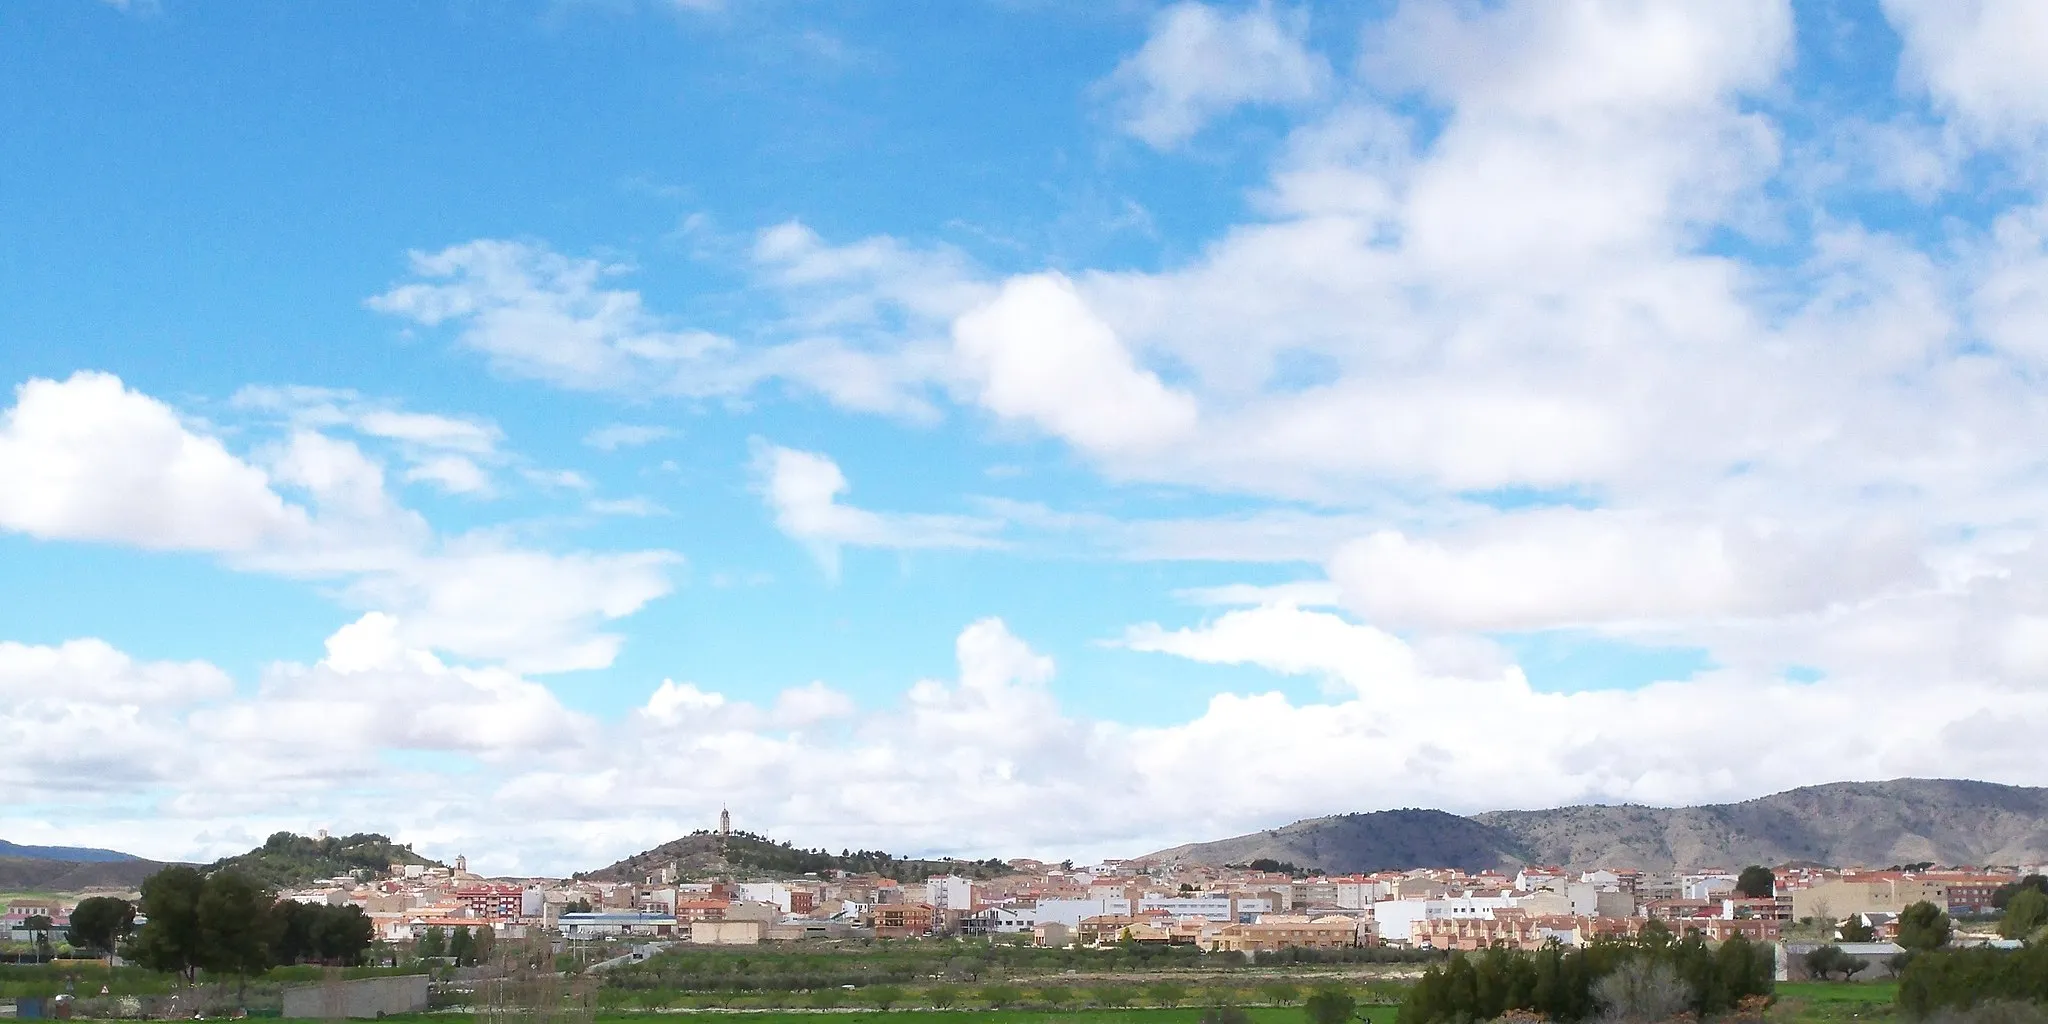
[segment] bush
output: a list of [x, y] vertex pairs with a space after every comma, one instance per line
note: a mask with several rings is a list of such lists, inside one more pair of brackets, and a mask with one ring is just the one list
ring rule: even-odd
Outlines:
[[1625, 962], [1601, 979], [1594, 988], [1596, 1002], [1600, 1009], [1600, 1020], [1623, 1024], [1649, 1024], [1669, 1020], [1687, 1011], [1695, 1001], [1690, 986], [1680, 979], [1671, 964], [1646, 958], [1637, 958]]
[[1902, 973], [1897, 1002], [1912, 1017], [1926, 1017], [1944, 1009], [1962, 1010], [2000, 1001], [2041, 1003], [2048, 1000], [2048, 947], [2033, 946], [2011, 951], [1982, 947], [1967, 949], [1943, 949], [1916, 954]]
[[[1673, 978], [1684, 986], [1684, 1010], [1704, 1019], [1739, 1009], [1747, 998], [1771, 995], [1775, 970], [1773, 949], [1737, 937], [1710, 948], [1694, 934], [1678, 939], [1646, 929], [1646, 938], [1635, 942], [1602, 941], [1570, 951], [1554, 944], [1533, 952], [1497, 948], [1477, 954], [1453, 956], [1447, 964], [1431, 969], [1410, 989], [1400, 1008], [1400, 1024], [1448, 1024], [1497, 1018], [1512, 1010], [1533, 1012], [1556, 1022], [1579, 1022], [1605, 1014], [1602, 999], [1628, 1013], [1640, 1009], [1636, 997], [1648, 998], [1649, 982]], [[1630, 972], [1607, 988], [1603, 980], [1625, 968]]]
[[1003, 985], [993, 985], [982, 988], [980, 998], [990, 1009], [1001, 1010], [1019, 1003], [1023, 997], [1022, 991], [1013, 986]]
[[1171, 982], [1161, 982], [1149, 986], [1146, 990], [1147, 997], [1158, 1006], [1167, 1007], [1176, 1006], [1187, 997], [1185, 986]]

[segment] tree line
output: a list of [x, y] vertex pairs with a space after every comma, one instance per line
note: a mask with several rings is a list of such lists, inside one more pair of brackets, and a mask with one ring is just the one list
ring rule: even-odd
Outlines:
[[1695, 933], [1676, 940], [1654, 920], [1636, 940], [1601, 940], [1571, 950], [1554, 943], [1534, 952], [1497, 947], [1478, 954], [1455, 955], [1445, 964], [1429, 969], [1410, 991], [1399, 1012], [1399, 1024], [1445, 1024], [1498, 1018], [1510, 1011], [1532, 1012], [1552, 1021], [1575, 1022], [1601, 1017], [1658, 1020], [1689, 1012], [1702, 1019], [1768, 1000], [1774, 989], [1774, 948], [1735, 936], [1711, 948]]
[[[144, 925], [124, 944], [118, 936], [107, 936], [103, 949], [118, 945], [124, 956], [149, 969], [181, 976], [189, 983], [202, 970], [211, 974], [249, 977], [274, 967], [303, 963], [349, 966], [357, 964], [376, 938], [373, 924], [359, 907], [309, 904], [277, 899], [272, 891], [248, 875], [232, 869], [205, 874], [193, 867], [175, 866], [163, 869], [143, 881], [139, 909]], [[94, 910], [95, 920], [105, 911]]]

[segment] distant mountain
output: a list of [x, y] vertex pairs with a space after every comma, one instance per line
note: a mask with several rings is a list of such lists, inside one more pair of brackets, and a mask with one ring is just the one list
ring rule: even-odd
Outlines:
[[1212, 842], [1184, 845], [1145, 856], [1144, 861], [1216, 865], [1244, 865], [1261, 858], [1339, 873], [1369, 872], [1423, 866], [1457, 867], [1469, 871], [1501, 868], [1526, 862], [1530, 855], [1511, 835], [1478, 821], [1439, 810], [1408, 809], [1339, 815], [1302, 821], [1276, 829]]
[[1388, 811], [1310, 819], [1269, 831], [1159, 851], [1144, 860], [1219, 865], [1269, 858], [1341, 873], [1437, 866], [1510, 869], [1525, 864], [1670, 870], [1800, 862], [1874, 866], [1930, 861], [1950, 865], [2037, 864], [2048, 860], [2048, 790], [1959, 780], [1901, 780], [1811, 786], [1737, 803], [1678, 808], [1590, 805], [1535, 811], [1496, 811], [1465, 817], [1429, 810]]
[[346, 876], [362, 871], [381, 876], [395, 865], [443, 866], [380, 834], [356, 834], [343, 837], [306, 837], [284, 831], [271, 835], [264, 844], [247, 853], [219, 860], [206, 868], [209, 872], [227, 869], [238, 870], [270, 886], [282, 888], [301, 886], [322, 879]]
[[760, 836], [739, 832], [728, 835], [700, 831], [634, 855], [606, 867], [577, 876], [598, 881], [637, 881], [673, 865], [681, 879], [731, 878], [737, 880], [793, 877], [830, 870], [873, 873], [903, 881], [922, 881], [926, 876], [951, 873], [980, 878], [993, 877], [1005, 871], [1002, 861], [962, 861], [950, 859], [904, 859], [879, 851], [843, 851], [836, 855], [824, 850], [804, 850]]
[[0, 840], [0, 858], [48, 860], [88, 863], [128, 861], [137, 861], [142, 859], [129, 854], [110, 850], [90, 848], [22, 845]]
[[36, 858], [0, 857], [0, 891], [51, 893], [74, 893], [96, 888], [135, 889], [147, 877], [163, 867], [162, 863], [139, 859], [88, 861], [67, 861]]

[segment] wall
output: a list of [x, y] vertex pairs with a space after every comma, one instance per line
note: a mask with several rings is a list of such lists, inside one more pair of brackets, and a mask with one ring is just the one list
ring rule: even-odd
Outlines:
[[399, 977], [379, 978], [305, 986], [286, 990], [283, 994], [283, 1017], [297, 1019], [329, 1019], [339, 1016], [354, 1018], [375, 1018], [383, 1015], [422, 1012], [428, 1007], [428, 978], [425, 974]]

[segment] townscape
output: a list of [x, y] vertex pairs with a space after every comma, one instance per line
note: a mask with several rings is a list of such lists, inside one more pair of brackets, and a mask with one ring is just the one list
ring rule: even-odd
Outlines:
[[[1483, 958], [1605, 955], [1624, 949], [1740, 952], [1746, 988], [1729, 989], [1727, 1004], [1764, 997], [1775, 985], [1898, 978], [1914, 970], [1915, 957], [1971, 949], [2019, 951], [2048, 931], [2048, 865], [1965, 867], [1920, 863], [1882, 867], [1710, 866], [1673, 872], [1525, 865], [1513, 873], [1426, 867], [1338, 875], [1275, 860], [1217, 866], [1156, 857], [1081, 864], [1033, 860], [915, 861], [872, 852], [803, 851], [733, 828], [728, 812], [718, 825], [663, 848], [685, 854], [664, 862], [650, 850], [597, 873], [566, 878], [481, 877], [463, 855], [439, 864], [383, 836], [275, 835], [260, 848], [202, 871], [173, 867], [151, 876], [138, 890], [13, 899], [6, 905], [5, 934], [32, 959], [96, 956], [186, 976], [262, 973], [304, 963], [387, 975], [357, 981], [393, 1012], [429, 1011], [435, 990], [476, 996], [475, 974], [428, 983], [439, 963], [466, 970], [519, 961], [597, 980], [614, 1000], [665, 978], [690, 989], [777, 986], [777, 981], [691, 978], [690, 951], [762, 950], [761, 957], [825, 950], [858, 963], [863, 949], [1063, 951], [1066, 976], [1089, 968], [1088, 950], [1118, 954], [1091, 970], [1279, 971], [1256, 990], [1276, 999], [1293, 992], [1284, 965], [1319, 965], [1322, 988], [1355, 1000], [1348, 985], [1408, 1004], [1423, 1003], [1473, 955]], [[253, 906], [268, 919], [267, 948], [230, 961], [151, 934], [182, 912], [204, 921], [207, 901]], [[917, 998], [891, 983], [896, 974], [860, 968], [845, 987], [888, 1005]], [[1171, 982], [1143, 990], [1171, 1005], [1186, 996]], [[992, 1006], [1028, 999], [995, 986], [982, 992]], [[923, 993], [938, 1006], [958, 1000], [942, 982]], [[1092, 989], [1107, 1005], [1132, 1000], [1111, 986]], [[343, 872], [304, 878], [313, 865], [355, 864]], [[823, 984], [815, 1005], [837, 1004], [839, 984]], [[300, 1014], [335, 1004], [330, 982], [320, 1005], [299, 1000]], [[861, 871], [822, 863], [877, 865]]]

